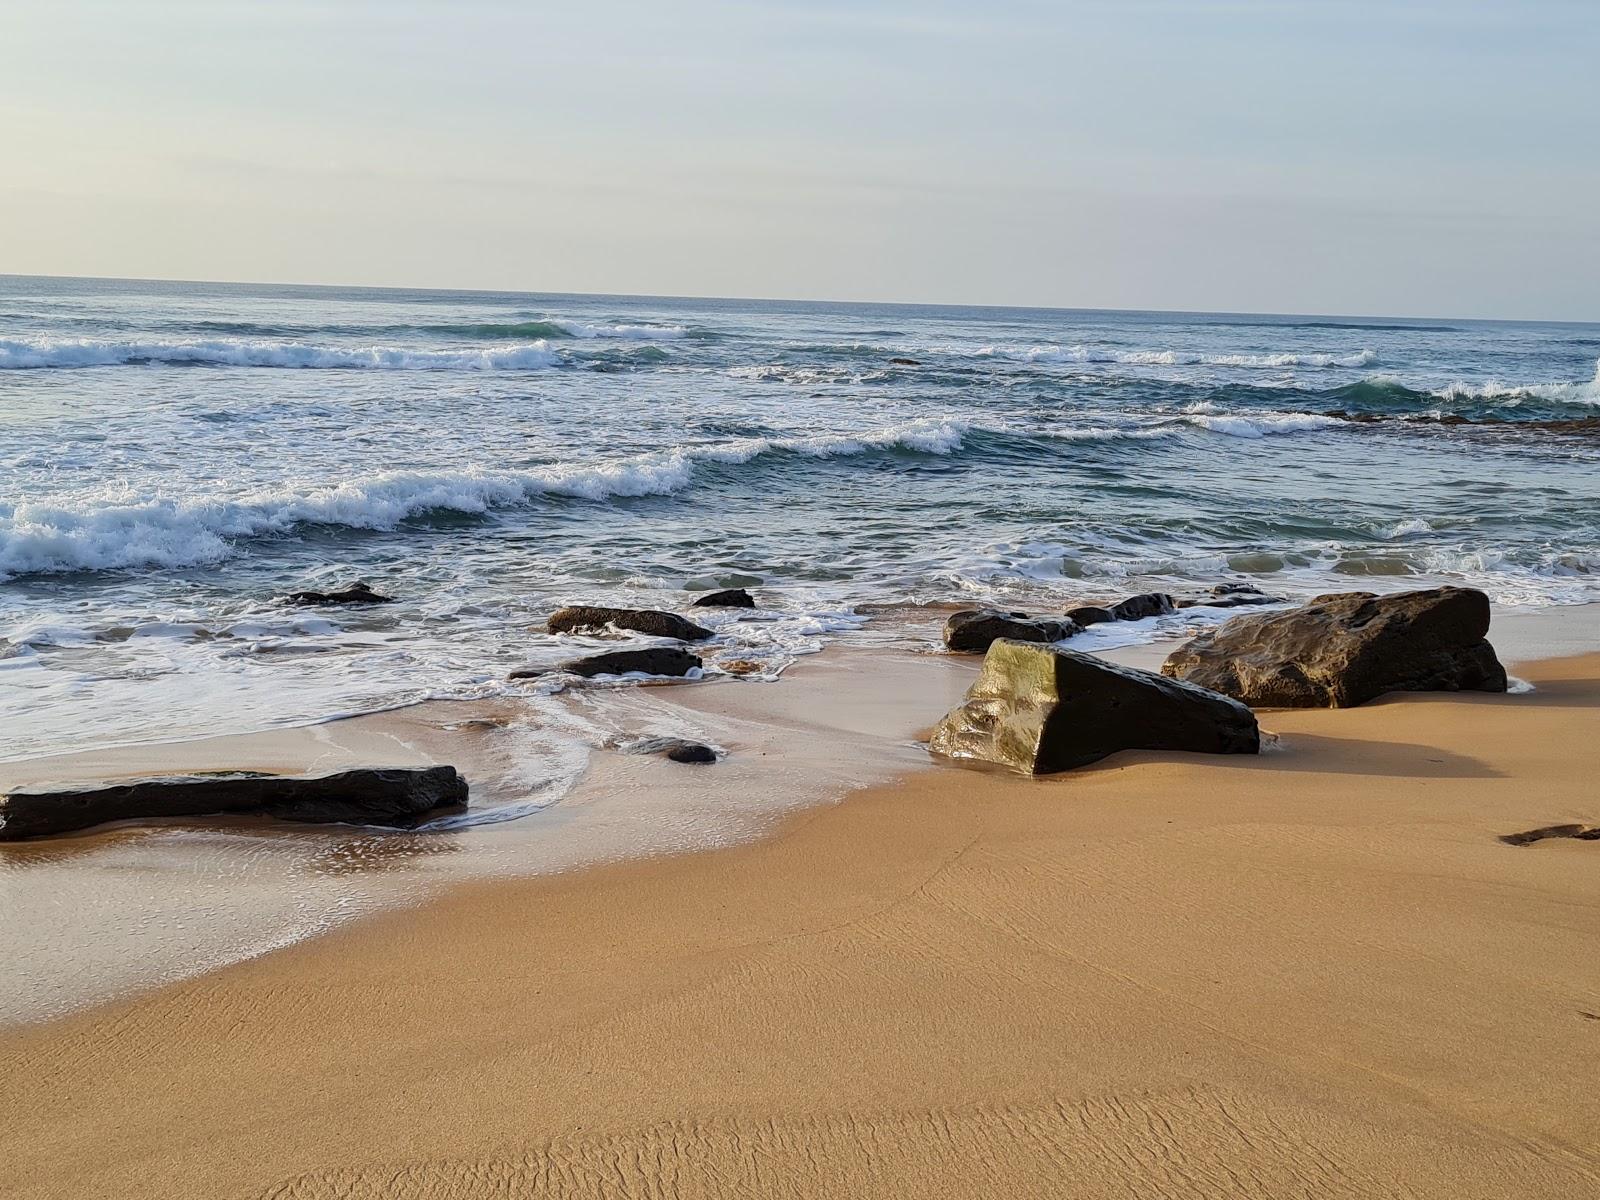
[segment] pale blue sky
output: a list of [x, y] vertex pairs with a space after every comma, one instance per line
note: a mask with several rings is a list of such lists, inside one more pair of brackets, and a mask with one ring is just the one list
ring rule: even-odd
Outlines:
[[399, 285], [1092, 306], [1600, 319], [1600, 0], [1273, 3], [1148, 0], [826, 3], [426, 0], [0, 0], [0, 271]]

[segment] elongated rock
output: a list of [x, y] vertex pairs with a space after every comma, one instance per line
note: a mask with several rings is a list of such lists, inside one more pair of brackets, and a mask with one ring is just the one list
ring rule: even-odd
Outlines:
[[949, 758], [989, 762], [1032, 774], [1047, 774], [1083, 766], [1122, 750], [1142, 749], [1212, 753], [1257, 753], [1261, 742], [1255, 717], [1245, 705], [1204, 689], [1072, 651], [1002, 639], [990, 647], [979, 676], [962, 703], [940, 722], [929, 741], [931, 751]]
[[658, 610], [646, 610], [587, 605], [563, 607], [547, 620], [547, 629], [551, 634], [598, 631], [610, 627], [687, 641], [705, 640], [714, 636], [713, 632], [677, 614]]
[[693, 607], [727, 607], [752, 609], [756, 607], [755, 600], [749, 591], [743, 588], [735, 588], [718, 591], [701, 596], [692, 602]]
[[1488, 596], [1474, 589], [1444, 587], [1383, 595], [1357, 591], [1320, 596], [1300, 608], [1279, 612], [1242, 615], [1196, 637], [1169, 656], [1161, 668], [1164, 675], [1195, 683], [1259, 707], [1346, 707], [1362, 704], [1390, 691], [1506, 691], [1506, 673], [1486, 638], [1491, 618]]
[[112, 821], [228, 814], [259, 814], [302, 823], [348, 823], [408, 828], [468, 803], [468, 784], [452, 766], [419, 769], [358, 769], [320, 777], [283, 776], [241, 772], [150, 778], [122, 784], [46, 790], [17, 790], [0, 799], [0, 842], [79, 830]]

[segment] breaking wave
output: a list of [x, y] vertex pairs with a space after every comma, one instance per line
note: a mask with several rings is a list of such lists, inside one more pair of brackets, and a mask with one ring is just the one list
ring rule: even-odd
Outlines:
[[1306, 353], [1206, 355], [1178, 350], [1126, 351], [1087, 347], [1034, 346], [1030, 347], [988, 346], [975, 352], [981, 357], [1000, 357], [1017, 361], [1036, 363], [1074, 363], [1093, 364], [1106, 363], [1153, 366], [1182, 366], [1199, 365], [1254, 369], [1282, 369], [1294, 367], [1332, 368], [1357, 368], [1371, 365], [1379, 361], [1376, 352], [1368, 348], [1345, 354]]
[[430, 349], [402, 346], [340, 346], [284, 341], [233, 339], [195, 340], [106, 340], [43, 338], [0, 339], [0, 370], [61, 369], [155, 364], [300, 369], [402, 370], [533, 370], [556, 366], [561, 359], [541, 341], [503, 349]]
[[891, 449], [944, 456], [959, 448], [968, 423], [949, 419], [926, 419], [852, 435], [751, 438], [652, 452], [606, 462], [555, 464], [524, 471], [387, 471], [337, 485], [163, 498], [102, 492], [67, 501], [0, 506], [0, 577], [140, 568], [173, 568], [218, 562], [235, 554], [238, 541], [290, 535], [299, 527], [314, 525], [381, 531], [434, 511], [477, 515], [551, 496], [600, 500], [670, 494], [690, 486], [697, 464], [741, 464], [773, 452], [825, 459]]

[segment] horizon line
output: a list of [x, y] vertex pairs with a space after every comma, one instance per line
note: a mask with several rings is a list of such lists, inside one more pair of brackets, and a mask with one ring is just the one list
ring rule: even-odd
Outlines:
[[1600, 325], [1600, 318], [1587, 320], [1517, 317], [1424, 316], [1401, 314], [1342, 312], [1300, 312], [1236, 309], [1129, 308], [1009, 303], [968, 303], [939, 301], [865, 300], [770, 296], [736, 296], [684, 293], [545, 291], [500, 288], [297, 282], [257, 280], [0, 272], [0, 279], [172, 284], [208, 286], [302, 288], [335, 291], [371, 291], [460, 293], [500, 296], [540, 296], [602, 299], [716, 301], [740, 303], [894, 307], [1149, 315], [1240, 317], [1291, 317], [1333, 320], [1343, 318], [1424, 322], [1457, 322], [1591, 326]]

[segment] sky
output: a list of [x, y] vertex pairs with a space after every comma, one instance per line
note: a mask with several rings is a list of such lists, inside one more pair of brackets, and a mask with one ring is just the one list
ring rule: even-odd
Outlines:
[[894, 0], [558, 0], [0, 0], [0, 272], [489, 289], [1171, 309], [1600, 320], [1600, 0], [1319, 0], [1005, 0], [905, 3]]

